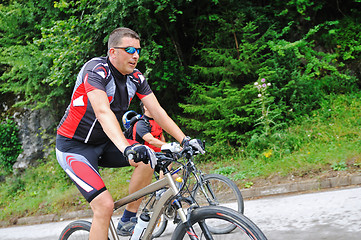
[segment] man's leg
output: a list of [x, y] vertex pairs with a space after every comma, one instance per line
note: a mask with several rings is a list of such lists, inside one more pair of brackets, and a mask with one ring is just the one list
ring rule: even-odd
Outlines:
[[107, 240], [108, 238], [108, 232], [110, 220], [113, 213], [114, 203], [114, 202], [108, 190], [106, 190], [93, 199], [90, 203], [93, 212], [93, 216], [92, 223], [89, 236], [89, 240]]
[[[152, 178], [154, 170], [151, 168], [149, 164], [145, 164], [141, 162], [139, 162], [135, 168], [135, 169], [132, 175], [129, 186], [129, 194], [133, 193], [143, 188], [151, 183]], [[142, 201], [142, 198], [128, 204], [126, 207], [127, 210], [131, 212], [137, 212], [140, 205]]]
[[[129, 184], [129, 194], [133, 193], [143, 188], [151, 183], [152, 176], [154, 170], [150, 166], [141, 162], [132, 164], [135, 168]], [[142, 198], [127, 205], [124, 213], [118, 224], [117, 229], [118, 234], [124, 236], [131, 235], [132, 232], [135, 226], [136, 221], [135, 217], [142, 200]]]
[[94, 240], [107, 240], [110, 219], [113, 213], [114, 205], [113, 199], [108, 191], [98, 171], [98, 162], [99, 156], [106, 144], [98, 145], [90, 145], [63, 137], [58, 135], [56, 141], [56, 155], [59, 163], [73, 181], [87, 201], [89, 202], [93, 212], [93, 220], [90, 232], [89, 239]]

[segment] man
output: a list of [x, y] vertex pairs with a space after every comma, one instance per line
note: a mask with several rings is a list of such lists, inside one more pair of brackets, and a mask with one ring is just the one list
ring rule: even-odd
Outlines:
[[[108, 42], [108, 57], [95, 57], [83, 65], [78, 75], [70, 103], [58, 127], [56, 143], [56, 154], [59, 163], [72, 180], [89, 203], [93, 212], [93, 220], [89, 236], [89, 240], [103, 240], [107, 239], [110, 219], [113, 212], [114, 202], [98, 172], [98, 166], [115, 167], [134, 166], [135, 170], [131, 178], [129, 189], [130, 193], [142, 188], [150, 183], [153, 171], [155, 160], [154, 152], [148, 147], [143, 145], [129, 145], [122, 132], [119, 122], [134, 96], [138, 96], [162, 128], [183, 144], [194, 145], [201, 148], [197, 141], [190, 140], [170, 118], [160, 105], [144, 77], [136, 68], [139, 59], [140, 49], [140, 38], [133, 30], [126, 28], [117, 28], [110, 34]], [[127, 205], [126, 210], [131, 213], [136, 213], [142, 199]], [[128, 228], [128, 236], [133, 228]], [[134, 155], [134, 159], [128, 158]]]

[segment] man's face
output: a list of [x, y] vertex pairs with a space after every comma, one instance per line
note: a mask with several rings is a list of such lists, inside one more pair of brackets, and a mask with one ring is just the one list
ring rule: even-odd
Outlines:
[[133, 54], [131, 54], [127, 52], [123, 48], [129, 47], [140, 48], [140, 41], [137, 39], [128, 37], [124, 37], [121, 42], [118, 47], [123, 47], [120, 49], [110, 48], [109, 51], [109, 57], [111, 62], [118, 71], [124, 75], [129, 74], [133, 72], [136, 66], [139, 59], [139, 55], [136, 50]]

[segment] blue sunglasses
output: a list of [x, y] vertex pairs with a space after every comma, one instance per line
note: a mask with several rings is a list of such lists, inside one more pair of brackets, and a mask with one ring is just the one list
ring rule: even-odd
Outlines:
[[133, 53], [137, 52], [139, 56], [140, 54], [141, 48], [127, 47], [112, 47], [115, 49], [124, 49], [127, 53], [131, 54], [135, 54]]

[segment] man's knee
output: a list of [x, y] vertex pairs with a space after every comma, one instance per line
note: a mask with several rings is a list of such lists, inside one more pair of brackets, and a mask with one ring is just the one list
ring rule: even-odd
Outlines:
[[114, 207], [114, 202], [109, 192], [105, 192], [99, 195], [90, 202], [90, 204], [95, 216], [101, 216], [108, 217], [112, 215]]
[[154, 170], [151, 168], [149, 164], [146, 164], [142, 162], [139, 162], [135, 168], [137, 171], [141, 171], [145, 173], [149, 173], [152, 174]]

